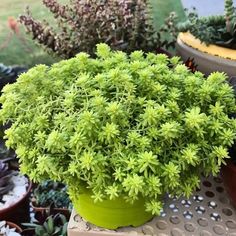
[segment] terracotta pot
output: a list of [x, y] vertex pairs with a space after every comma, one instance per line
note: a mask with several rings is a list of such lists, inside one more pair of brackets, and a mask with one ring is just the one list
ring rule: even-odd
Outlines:
[[22, 229], [17, 225], [16, 224], [9, 221], [6, 221], [6, 224], [11, 228], [15, 228], [17, 233], [21, 233], [22, 231]]
[[[36, 203], [35, 199], [32, 199], [32, 207], [34, 212], [39, 214], [44, 215], [45, 212], [49, 211], [49, 208], [51, 207], [41, 207], [36, 205]], [[67, 219], [68, 220], [69, 220], [71, 213], [67, 208], [52, 208], [52, 214], [63, 214]]]
[[236, 75], [236, 50], [221, 47], [214, 45], [206, 45], [189, 33], [180, 33], [177, 40], [176, 46], [177, 54], [181, 57], [184, 62], [189, 58], [194, 58], [195, 63], [198, 65], [197, 69], [206, 75], [208, 75], [213, 72], [216, 71], [224, 72], [228, 74], [228, 76], [232, 76]]
[[235, 164], [230, 160], [228, 160], [227, 163], [227, 165], [223, 165], [221, 168], [221, 174], [225, 187], [226, 191], [227, 191], [232, 202], [235, 207], [236, 207], [236, 164]]
[[32, 185], [32, 184], [29, 180], [29, 185], [26, 194], [22, 196], [22, 198], [12, 205], [8, 207], [1, 210], [0, 211], [0, 220], [4, 220], [13, 222], [20, 225], [20, 224], [25, 222], [29, 222], [30, 218], [29, 209], [29, 196], [31, 191]]

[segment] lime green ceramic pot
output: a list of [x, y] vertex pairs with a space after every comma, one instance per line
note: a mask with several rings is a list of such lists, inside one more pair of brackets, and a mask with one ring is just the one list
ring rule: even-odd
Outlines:
[[91, 197], [91, 193], [85, 192], [87, 193], [79, 194], [77, 199], [73, 198], [73, 204], [75, 209], [79, 215], [89, 222], [97, 226], [109, 229], [115, 229], [119, 227], [130, 226], [139, 226], [150, 220], [153, 216], [149, 213], [145, 211], [145, 205], [144, 207], [145, 199], [141, 198], [132, 204], [128, 203], [122, 198], [117, 198], [114, 200], [105, 200], [101, 202], [95, 203]]

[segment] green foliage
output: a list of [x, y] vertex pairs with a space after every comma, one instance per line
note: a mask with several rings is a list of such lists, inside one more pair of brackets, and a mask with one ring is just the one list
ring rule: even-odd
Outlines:
[[25, 26], [27, 31], [32, 35], [33, 39], [50, 51], [64, 58], [70, 58], [74, 56], [79, 52], [83, 51], [94, 55], [97, 43], [107, 42], [113, 49], [117, 49], [129, 52], [138, 49], [149, 51], [156, 51], [158, 47], [161, 47], [163, 42], [160, 37], [155, 31], [153, 25], [152, 12], [152, 7], [149, 3], [149, 0], [114, 0], [102, 1], [92, 0], [88, 1], [78, 0], [70, 0], [70, 4], [62, 5], [56, 0], [43, 0], [44, 4], [53, 15], [57, 23], [57, 27], [52, 27], [45, 21], [41, 22], [33, 18], [29, 9], [26, 14], [20, 16], [20, 22]]
[[55, 208], [69, 208], [70, 202], [69, 197], [67, 193], [67, 188], [64, 184], [48, 180], [41, 183], [40, 183], [34, 191], [34, 197], [36, 201], [37, 206], [43, 207], [47, 207], [51, 205], [52, 203]]
[[177, 28], [181, 32], [186, 32], [188, 31], [194, 35], [194, 36], [207, 44], [214, 44], [225, 47], [229, 48], [236, 49], [236, 11], [233, 5], [233, 0], [225, 0], [225, 15], [212, 16], [206, 17], [199, 17], [195, 11], [189, 13], [187, 16], [188, 20], [183, 23], [180, 23]]
[[42, 225], [37, 223], [24, 223], [23, 225], [30, 229], [33, 229], [34, 231], [34, 235], [37, 236], [67, 236], [67, 227], [68, 223], [65, 216], [60, 214], [56, 214], [55, 216], [49, 215], [51, 216], [48, 216], [44, 223]]
[[11, 127], [6, 131], [7, 145], [15, 149], [20, 159], [22, 172], [29, 175], [32, 180], [39, 181], [50, 179], [67, 183], [72, 200], [77, 197], [78, 191], [83, 191], [84, 187], [92, 190], [94, 201], [101, 201], [106, 198], [126, 197], [127, 201], [132, 202], [140, 196], [145, 196], [148, 210], [155, 214], [159, 214], [162, 196], [167, 192], [173, 195], [183, 195], [188, 196], [199, 186], [199, 177], [202, 172], [207, 175], [211, 173], [217, 174], [221, 165], [228, 156], [227, 148], [235, 141], [236, 127], [236, 121], [227, 116], [234, 113], [236, 109], [233, 89], [227, 82], [225, 74], [215, 72], [205, 79], [200, 72], [192, 73], [175, 57], [170, 59], [162, 54], [157, 55], [152, 53], [145, 54], [141, 51], [136, 51], [128, 55], [120, 51], [113, 51], [105, 44], [98, 44], [97, 49], [97, 58], [91, 59], [87, 53], [79, 53], [75, 58], [64, 60], [49, 67], [42, 65], [36, 66], [20, 76], [15, 84], [5, 86], [0, 100], [2, 107], [0, 114], [2, 122], [11, 122]]

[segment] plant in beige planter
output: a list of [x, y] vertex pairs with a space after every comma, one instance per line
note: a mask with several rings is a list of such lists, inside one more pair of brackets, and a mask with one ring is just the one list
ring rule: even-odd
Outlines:
[[5, 86], [0, 100], [2, 104], [0, 116], [3, 123], [11, 122], [11, 126], [6, 132], [7, 145], [15, 149], [19, 158], [22, 173], [28, 174], [32, 180], [37, 181], [48, 179], [65, 182], [69, 188], [69, 194], [76, 210], [86, 219], [95, 224], [108, 228], [130, 225], [138, 226], [148, 220], [154, 215], [159, 215], [162, 208], [163, 197], [166, 193], [189, 196], [199, 185], [199, 177], [202, 172], [207, 175], [211, 173], [217, 174], [221, 165], [228, 156], [227, 148], [234, 142], [236, 133], [236, 122], [228, 116], [236, 111], [233, 89], [226, 81], [226, 75], [219, 73], [213, 73], [206, 80], [200, 72], [193, 74], [180, 62], [178, 57], [169, 58], [162, 54], [157, 55], [152, 53], [145, 54], [141, 51], [134, 51], [129, 55], [120, 51], [113, 51], [105, 44], [98, 44], [96, 53], [97, 57], [93, 59], [87, 53], [80, 53], [74, 58], [62, 61], [51, 66], [39, 65], [20, 76], [15, 84]]
[[178, 25], [178, 30], [184, 33], [180, 33], [177, 42], [177, 51], [180, 56], [185, 60], [189, 57], [194, 58], [198, 65], [198, 69], [208, 75], [210, 73], [217, 70], [224, 72], [231, 76], [235, 75], [236, 65], [236, 13], [235, 9], [233, 5], [233, 0], [225, 0], [225, 15], [202, 17], [198, 17], [197, 12], [189, 12], [187, 21]]

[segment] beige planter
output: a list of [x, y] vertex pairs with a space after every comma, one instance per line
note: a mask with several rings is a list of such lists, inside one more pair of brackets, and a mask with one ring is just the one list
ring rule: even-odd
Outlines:
[[228, 74], [228, 76], [236, 76], [236, 50], [221, 47], [214, 45], [210, 45], [208, 46], [202, 43], [191, 34], [189, 33], [180, 33], [178, 37], [176, 46], [177, 50], [177, 54], [181, 57], [184, 62], [189, 58], [194, 58], [195, 63], [198, 65], [197, 69], [207, 75], [208, 75], [212, 72], [217, 71], [224, 72]]

